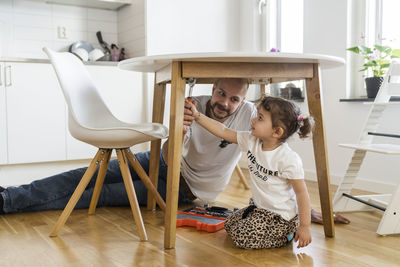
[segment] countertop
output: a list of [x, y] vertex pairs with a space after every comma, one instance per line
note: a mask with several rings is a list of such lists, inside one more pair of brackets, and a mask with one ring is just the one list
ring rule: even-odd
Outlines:
[[[0, 62], [14, 62], [33, 63], [45, 63], [50, 64], [50, 60], [47, 59], [31, 58], [4, 57], [0, 57]], [[93, 61], [88, 61], [86, 62], [82, 62], [86, 65], [105, 66], [117, 66], [118, 64], [118, 62], [108, 61], [97, 61], [91, 62]]]

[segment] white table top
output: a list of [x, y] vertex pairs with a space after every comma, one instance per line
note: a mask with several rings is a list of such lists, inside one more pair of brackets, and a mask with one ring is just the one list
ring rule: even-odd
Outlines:
[[207, 62], [242, 62], [265, 63], [319, 63], [322, 69], [332, 68], [341, 66], [346, 62], [343, 58], [332, 56], [316, 54], [286, 53], [276, 52], [210, 52], [206, 53], [193, 53], [171, 54], [147, 56], [132, 58], [119, 62], [118, 67], [121, 69], [142, 72], [155, 72], [175, 61]]

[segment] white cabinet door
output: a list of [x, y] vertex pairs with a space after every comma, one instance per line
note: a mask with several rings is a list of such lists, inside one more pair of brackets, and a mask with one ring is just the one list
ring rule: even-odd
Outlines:
[[7, 156], [8, 152], [7, 145], [7, 132], [6, 111], [6, 97], [5, 76], [5, 64], [2, 62], [0, 62], [0, 164], [5, 164], [9, 161]]
[[65, 115], [66, 111], [64, 99], [54, 72], [50, 64], [26, 63], [6, 63], [5, 67], [10, 77], [9, 85], [6, 86], [7, 122], [8, 158], [8, 164], [64, 160], [66, 159], [66, 126]]

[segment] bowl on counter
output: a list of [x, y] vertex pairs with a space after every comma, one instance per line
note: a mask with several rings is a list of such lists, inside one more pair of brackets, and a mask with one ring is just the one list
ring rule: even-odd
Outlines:
[[83, 61], [88, 61], [89, 59], [89, 55], [88, 51], [83, 48], [77, 48], [75, 49], [71, 52]]
[[93, 50], [89, 52], [89, 61], [97, 61], [102, 59], [105, 55], [102, 50], [96, 48], [94, 49]]

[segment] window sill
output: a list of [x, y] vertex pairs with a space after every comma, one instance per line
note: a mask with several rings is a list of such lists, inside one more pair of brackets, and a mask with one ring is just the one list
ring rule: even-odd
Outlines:
[[[376, 99], [374, 98], [369, 98], [364, 97], [360, 98], [351, 98], [339, 99], [339, 102], [372, 102]], [[400, 101], [400, 97], [391, 97], [390, 102], [398, 102]]]

